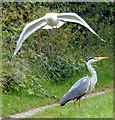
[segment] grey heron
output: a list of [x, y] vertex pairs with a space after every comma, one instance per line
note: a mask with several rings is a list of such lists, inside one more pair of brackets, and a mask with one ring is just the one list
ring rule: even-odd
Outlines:
[[76, 101], [80, 100], [87, 92], [94, 88], [95, 85], [97, 81], [97, 76], [96, 72], [94, 68], [92, 68], [91, 64], [94, 62], [104, 59], [106, 59], [109, 57], [91, 57], [90, 59], [89, 57], [87, 64], [86, 62], [87, 67], [91, 74], [91, 77], [87, 76], [82, 78], [75, 83], [70, 89], [62, 98], [60, 102], [60, 105], [63, 106], [68, 102], [72, 100], [74, 100], [74, 109], [76, 109]]
[[87, 28], [88, 29], [99, 38], [103, 41], [106, 41], [104, 40], [89, 26], [80, 16], [75, 13], [47, 13], [46, 15], [29, 23], [24, 27], [21, 33], [18, 41], [14, 52], [10, 59], [10, 60], [14, 57], [21, 47], [23, 42], [33, 33], [37, 30], [41, 28], [46, 29], [60, 28], [65, 22], [70, 22], [77, 23]]

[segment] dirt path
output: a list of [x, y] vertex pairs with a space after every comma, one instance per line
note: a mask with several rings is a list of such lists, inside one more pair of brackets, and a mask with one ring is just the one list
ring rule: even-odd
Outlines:
[[[24, 112], [18, 113], [14, 115], [11, 115], [10, 118], [23, 118], [34, 115], [35, 114], [38, 112], [39, 112], [48, 108], [52, 108], [52, 107], [60, 105], [58, 104], [60, 103], [55, 103], [51, 105], [47, 105], [40, 107], [29, 110], [28, 110]], [[97, 92], [88, 94], [85, 96], [83, 97], [85, 98], [92, 97], [96, 95], [100, 95], [113, 90], [112, 88], [108, 88], [110, 89], [106, 89], [103, 91]]]

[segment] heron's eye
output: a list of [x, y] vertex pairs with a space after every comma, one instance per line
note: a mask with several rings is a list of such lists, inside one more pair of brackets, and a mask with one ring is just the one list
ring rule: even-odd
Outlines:
[[89, 61], [90, 59], [94, 59], [96, 58], [92, 57], [87, 60]]

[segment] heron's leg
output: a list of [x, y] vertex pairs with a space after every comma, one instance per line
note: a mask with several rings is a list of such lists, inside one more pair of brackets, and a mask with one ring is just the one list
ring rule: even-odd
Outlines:
[[81, 105], [80, 100], [79, 98], [78, 103], [80, 107], [81, 109], [82, 107], [82, 103]]
[[74, 98], [74, 110], [76, 110], [76, 100]]

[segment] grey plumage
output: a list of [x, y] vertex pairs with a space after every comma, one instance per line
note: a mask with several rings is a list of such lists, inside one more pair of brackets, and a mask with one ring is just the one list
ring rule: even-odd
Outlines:
[[60, 102], [60, 105], [63, 106], [64, 105], [71, 100], [77, 99], [78, 100], [84, 95], [85, 95], [90, 88], [90, 80], [88, 79], [91, 79], [87, 76], [82, 78], [74, 84], [70, 89], [62, 98]]
[[87, 64], [86, 62], [87, 67], [91, 74], [91, 77], [87, 76], [82, 78], [75, 83], [70, 89], [62, 98], [60, 102], [60, 105], [63, 106], [68, 102], [72, 100], [74, 100], [74, 109], [75, 107], [75, 98], [77, 102], [79, 99], [80, 101], [80, 98], [84, 96], [89, 90], [93, 89], [97, 81], [97, 75], [95, 69], [91, 67], [91, 65], [92, 63], [103, 59], [107, 59], [109, 57], [91, 57], [90, 59], [89, 57]]

